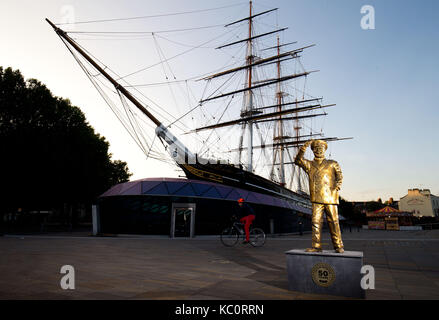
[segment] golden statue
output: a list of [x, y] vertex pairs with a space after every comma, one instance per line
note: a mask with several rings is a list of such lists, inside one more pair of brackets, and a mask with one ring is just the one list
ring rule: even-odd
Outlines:
[[[321, 140], [309, 140], [300, 148], [295, 160], [295, 164], [303, 168], [309, 177], [310, 198], [312, 205], [312, 248], [306, 249], [307, 252], [321, 252], [321, 232], [323, 221], [323, 213], [325, 212], [334, 248], [337, 253], [344, 253], [344, 247], [342, 242], [338, 216], [339, 192], [342, 182], [342, 174], [340, 166], [336, 161], [330, 160], [326, 160], [324, 154], [328, 147], [326, 142]], [[303, 158], [304, 154], [310, 144], [314, 155], [314, 160], [312, 161]]]

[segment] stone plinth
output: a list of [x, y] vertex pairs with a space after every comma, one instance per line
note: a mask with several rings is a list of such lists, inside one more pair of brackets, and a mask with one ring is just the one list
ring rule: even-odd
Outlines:
[[314, 252], [310, 253], [302, 249], [295, 249], [286, 252], [289, 290], [310, 293], [323, 294], [359, 298], [365, 298], [365, 291], [361, 288], [360, 283], [362, 275], [361, 270], [363, 263], [363, 252], [349, 251], [342, 253], [336, 253], [333, 251]]

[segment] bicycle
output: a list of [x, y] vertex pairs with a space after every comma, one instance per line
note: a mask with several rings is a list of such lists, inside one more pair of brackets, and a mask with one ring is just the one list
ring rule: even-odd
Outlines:
[[[244, 224], [238, 221], [234, 221], [231, 227], [228, 227], [223, 230], [220, 236], [221, 241], [225, 246], [230, 247], [235, 246], [238, 242], [240, 237], [245, 238]], [[259, 228], [254, 228], [250, 225], [249, 235], [250, 237], [249, 242], [252, 246], [257, 247], [262, 247], [265, 243], [266, 236], [263, 230]]]

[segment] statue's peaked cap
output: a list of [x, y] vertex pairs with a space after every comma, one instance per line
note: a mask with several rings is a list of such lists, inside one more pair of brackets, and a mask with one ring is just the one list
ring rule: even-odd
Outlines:
[[311, 149], [315, 148], [315, 146], [317, 146], [319, 144], [323, 144], [325, 146], [325, 150], [327, 150], [328, 146], [327, 142], [322, 140], [314, 140], [311, 144]]

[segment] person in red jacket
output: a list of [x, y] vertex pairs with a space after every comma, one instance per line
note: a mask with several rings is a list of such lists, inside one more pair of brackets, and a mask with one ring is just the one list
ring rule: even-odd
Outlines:
[[246, 236], [246, 240], [242, 243], [249, 243], [249, 229], [252, 223], [255, 218], [255, 213], [253, 209], [249, 204], [245, 202], [243, 198], [241, 198], [237, 201], [239, 206], [237, 210], [238, 212], [238, 217], [240, 218], [240, 222], [244, 224], [244, 228]]

